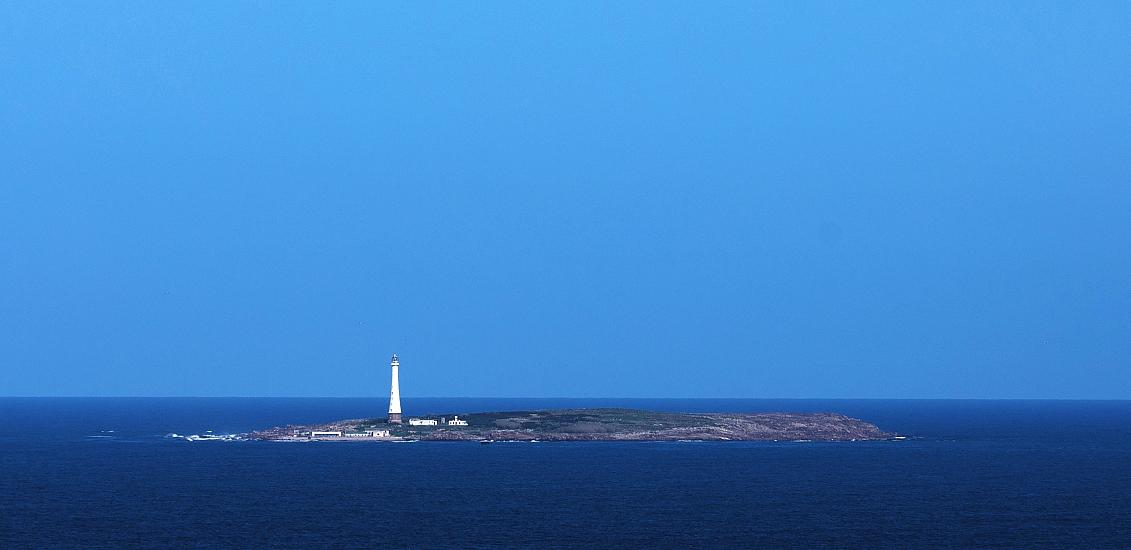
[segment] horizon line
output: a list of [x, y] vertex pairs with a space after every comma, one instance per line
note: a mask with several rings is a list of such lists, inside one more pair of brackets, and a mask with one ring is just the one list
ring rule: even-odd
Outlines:
[[[603, 396], [599, 397], [555, 396], [418, 396], [404, 399], [538, 399], [601, 400], [795, 400], [892, 401], [1131, 401], [1131, 397], [1121, 398], [1051, 397], [737, 397], [733, 396], [709, 397], [636, 396], [624, 397]], [[241, 395], [0, 395], [0, 399], [362, 399], [387, 400], [387, 396], [307, 396], [269, 395], [263, 396]]]

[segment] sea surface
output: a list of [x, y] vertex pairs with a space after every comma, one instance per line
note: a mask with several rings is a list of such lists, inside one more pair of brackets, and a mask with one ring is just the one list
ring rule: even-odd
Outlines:
[[0, 548], [95, 547], [553, 548], [582, 546], [595, 548], [886, 547], [1131, 548], [1131, 401], [732, 400], [580, 399], [404, 399], [406, 415], [574, 406], [614, 406], [676, 411], [834, 411], [858, 417], [912, 438], [904, 441], [827, 443], [674, 442], [464, 443], [459, 442], [365, 443], [192, 442], [164, 437], [169, 433], [240, 432], [277, 425], [384, 415], [382, 399], [162, 398], [0, 398]]

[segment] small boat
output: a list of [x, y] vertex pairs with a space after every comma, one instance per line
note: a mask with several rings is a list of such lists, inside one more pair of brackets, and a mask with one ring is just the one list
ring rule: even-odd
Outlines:
[[490, 444], [496, 442], [492, 439], [482, 439], [484, 440], [479, 440], [479, 443], [482, 444]]

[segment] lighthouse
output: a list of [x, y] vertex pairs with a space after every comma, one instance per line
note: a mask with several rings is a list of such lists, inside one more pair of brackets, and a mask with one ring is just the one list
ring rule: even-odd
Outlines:
[[391, 361], [391, 369], [392, 373], [391, 384], [391, 390], [389, 402], [388, 417], [387, 422], [393, 424], [400, 424], [402, 421], [402, 417], [399, 392], [399, 376], [398, 378], [399, 363], [397, 355], [393, 354]]

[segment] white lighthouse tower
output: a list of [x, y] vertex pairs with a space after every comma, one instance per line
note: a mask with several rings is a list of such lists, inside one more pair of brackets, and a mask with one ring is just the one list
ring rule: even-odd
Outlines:
[[393, 354], [391, 361], [392, 378], [387, 423], [398, 424], [402, 423], [402, 416], [399, 392], [399, 379], [398, 375], [399, 367], [399, 363], [397, 355]]

